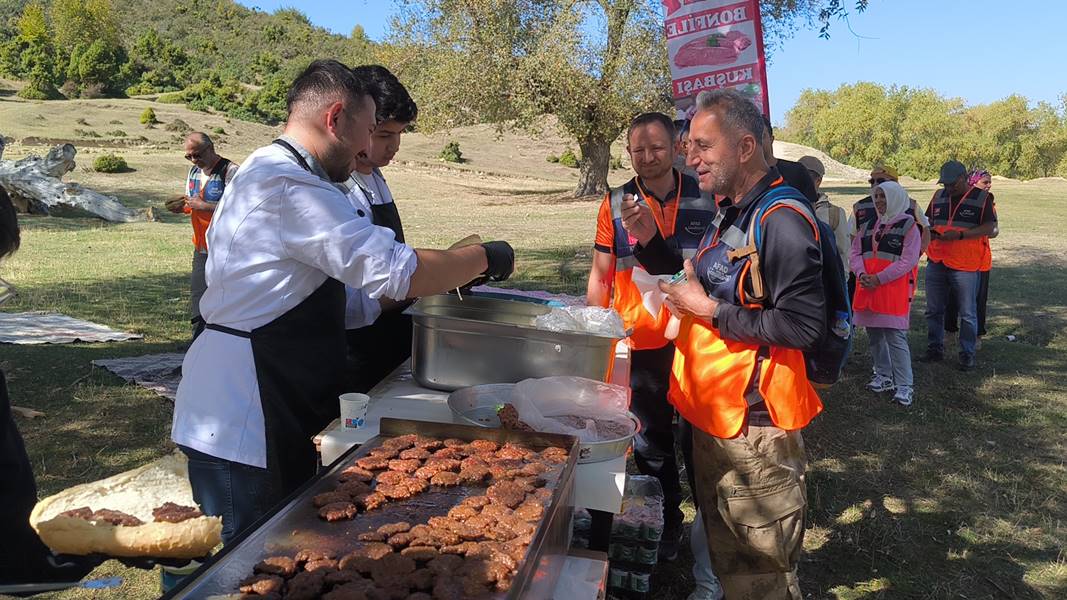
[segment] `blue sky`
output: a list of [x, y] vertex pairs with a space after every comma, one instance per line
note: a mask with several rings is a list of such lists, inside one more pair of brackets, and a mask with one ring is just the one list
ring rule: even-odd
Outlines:
[[[777, 123], [783, 122], [785, 114], [804, 88], [834, 89], [842, 84], [864, 80], [934, 89], [943, 95], [962, 98], [969, 103], [985, 103], [1017, 92], [1034, 101], [1042, 100], [1057, 103], [1059, 95], [1067, 93], [1067, 2], [1057, 0], [871, 0], [867, 12], [849, 17], [854, 36], [843, 21], [835, 22], [829, 40], [820, 39], [815, 29], [800, 30], [772, 56], [768, 71], [772, 118]], [[313, 0], [307, 1], [239, 0], [242, 4], [272, 11], [281, 6], [294, 6], [306, 14], [313, 23], [347, 35], [358, 22], [373, 40], [384, 37], [396, 3], [385, 0]]]

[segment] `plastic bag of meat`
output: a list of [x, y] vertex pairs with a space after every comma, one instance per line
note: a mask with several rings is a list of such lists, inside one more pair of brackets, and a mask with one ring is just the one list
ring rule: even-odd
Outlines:
[[628, 415], [629, 393], [627, 388], [585, 378], [568, 376], [524, 380], [516, 384], [509, 400], [517, 411], [520, 420], [537, 431], [573, 435], [583, 442], [592, 442], [620, 437], [633, 431], [633, 422]]

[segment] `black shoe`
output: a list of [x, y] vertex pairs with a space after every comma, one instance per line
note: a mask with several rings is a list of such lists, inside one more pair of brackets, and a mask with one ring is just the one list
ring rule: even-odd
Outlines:
[[658, 550], [658, 560], [661, 562], [673, 562], [678, 556], [684, 533], [684, 529], [681, 523], [675, 524], [665, 525], [663, 533]]
[[976, 360], [974, 355], [962, 355], [960, 358], [958, 367], [960, 371], [967, 372], [974, 370], [976, 367]]
[[919, 358], [919, 362], [926, 363], [930, 363], [939, 362], [943, 361], [944, 357], [943, 351], [939, 351], [935, 349], [928, 349], [924, 355]]

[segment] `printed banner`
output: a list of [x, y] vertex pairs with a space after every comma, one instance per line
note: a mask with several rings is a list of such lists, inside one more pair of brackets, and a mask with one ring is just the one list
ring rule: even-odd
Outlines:
[[696, 95], [702, 90], [733, 88], [750, 98], [766, 115], [770, 112], [766, 86], [766, 66], [758, 0], [662, 0], [666, 10], [665, 29], [672, 80], [672, 95], [680, 115], [691, 116]]

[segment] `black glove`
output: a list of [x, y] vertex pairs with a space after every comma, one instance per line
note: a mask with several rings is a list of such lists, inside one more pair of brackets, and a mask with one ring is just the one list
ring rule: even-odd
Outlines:
[[505, 241], [493, 241], [480, 244], [485, 249], [488, 267], [483, 275], [494, 281], [502, 281], [506, 280], [510, 277], [514, 270], [515, 257], [513, 248]]

